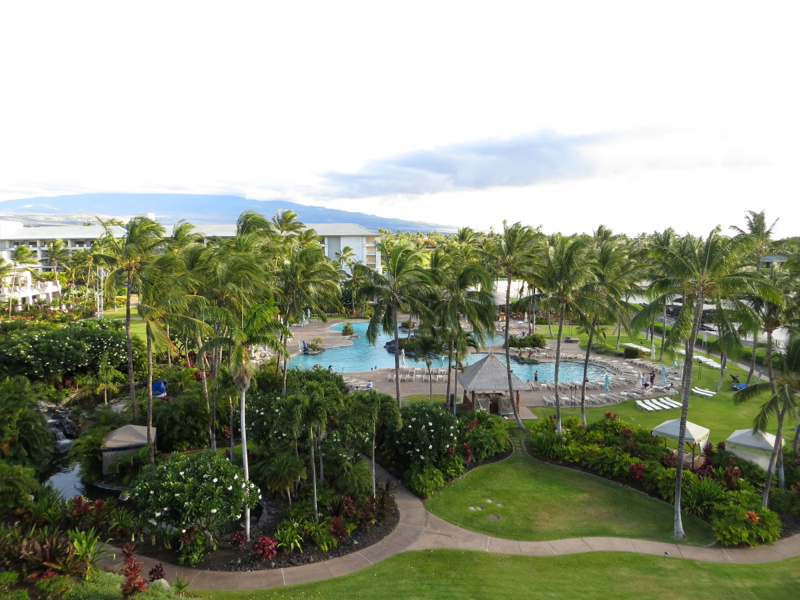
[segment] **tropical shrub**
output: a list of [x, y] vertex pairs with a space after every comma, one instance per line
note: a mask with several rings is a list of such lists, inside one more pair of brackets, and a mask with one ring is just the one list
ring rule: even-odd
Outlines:
[[782, 524], [774, 512], [760, 506], [758, 495], [750, 492], [738, 491], [727, 493], [724, 501], [717, 504], [711, 515], [711, 524], [717, 538], [725, 546], [743, 545], [757, 546], [763, 543], [770, 544], [780, 537]]
[[534, 454], [542, 460], [549, 461], [556, 459], [559, 454], [559, 450], [564, 444], [563, 436], [559, 436], [556, 432], [548, 428], [548, 430], [537, 432], [532, 432], [528, 439], [529, 446]]
[[353, 334], [354, 332], [354, 328], [352, 324], [353, 323], [348, 322], [346, 323], [345, 323], [342, 329], [342, 335], [344, 336], [348, 336]]
[[40, 596], [43, 600], [61, 600], [69, 595], [75, 584], [71, 577], [64, 575], [56, 575], [54, 571], [47, 571], [35, 585], [39, 592]]
[[464, 442], [468, 443], [474, 459], [479, 462], [489, 457], [500, 453], [506, 450], [508, 446], [508, 434], [504, 421], [500, 416], [491, 414], [485, 411], [473, 411], [461, 417], [458, 422], [460, 439]]
[[770, 491], [769, 504], [770, 509], [779, 514], [791, 514], [796, 516], [800, 516], [800, 484], [796, 484], [794, 488], [788, 489], [775, 488]]
[[38, 488], [39, 484], [35, 477], [34, 469], [8, 463], [0, 460], [0, 510], [4, 514], [8, 514], [17, 509], [31, 504], [30, 494]]
[[448, 454], [448, 448], [454, 447], [461, 442], [458, 437], [459, 423], [455, 416], [446, 411], [443, 407], [419, 403], [405, 406], [401, 408], [402, 427], [396, 431], [386, 431], [383, 448], [400, 466], [404, 471], [415, 467], [422, 469], [432, 465], [435, 469]]
[[283, 548], [285, 552], [289, 553], [295, 551], [302, 552], [303, 533], [303, 529], [300, 523], [292, 520], [284, 520], [278, 526], [275, 533], [275, 538], [278, 548]]
[[180, 531], [195, 526], [205, 535], [209, 546], [214, 546], [213, 537], [226, 522], [240, 518], [243, 505], [254, 507], [261, 495], [254, 482], [244, 482], [240, 469], [221, 456], [209, 451], [204, 451], [190, 456], [175, 454], [157, 465], [154, 470], [146, 469], [135, 481], [130, 491], [143, 517], [155, 525], [171, 527]]
[[415, 465], [404, 474], [404, 484], [411, 492], [422, 498], [427, 498], [437, 489], [445, 485], [445, 481], [443, 473], [438, 469], [431, 466], [427, 467]]
[[686, 486], [685, 492], [682, 492], [682, 507], [688, 513], [703, 519], [708, 519], [714, 507], [718, 502], [722, 501], [725, 495], [725, 489], [715, 480], [711, 478], [702, 478]]
[[629, 359], [634, 359], [642, 357], [642, 352], [640, 349], [626, 346], [623, 350], [623, 354], [624, 358]]
[[542, 348], [546, 347], [546, 342], [542, 335], [530, 334], [525, 336], [521, 336], [509, 335], [509, 347], [514, 348]]

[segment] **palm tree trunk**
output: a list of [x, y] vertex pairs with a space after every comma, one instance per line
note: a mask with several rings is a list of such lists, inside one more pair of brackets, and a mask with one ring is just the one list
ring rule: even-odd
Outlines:
[[[777, 387], [775, 383], [773, 363], [772, 359], [773, 339], [773, 329], [767, 329], [767, 346], [765, 358], [767, 365], [772, 394], [773, 396], [777, 395]], [[782, 443], [782, 437], [776, 437], [775, 449], [770, 461], [777, 460], [778, 487], [782, 489], [785, 488], [785, 480], [783, 468]], [[777, 435], [782, 436], [783, 419], [785, 415], [785, 411], [777, 411], [779, 434]], [[768, 475], [772, 474], [772, 463], [769, 468]], [[767, 485], [764, 486], [766, 491]]]
[[322, 433], [321, 430], [317, 440], [319, 456], [319, 465], [320, 473], [319, 478], [321, 484], [324, 480], [324, 468], [322, 450], [321, 444], [322, 442]]
[[[210, 401], [206, 375], [206, 366], [205, 353], [201, 353], [197, 358], [199, 363], [203, 394], [210, 416], [210, 421], [208, 429], [209, 437], [209, 446], [212, 451], [216, 453], [216, 396], [212, 405]], [[199, 335], [195, 338], [198, 345], [198, 353], [202, 347], [202, 340]], [[188, 362], [188, 344], [186, 348]]]
[[[782, 435], [785, 410], [777, 410], [776, 415], [778, 424], [777, 428], [775, 445], [771, 454], [767, 472], [766, 479], [762, 496], [762, 507], [767, 508], [775, 464], [780, 452], [783, 440]], [[779, 487], [783, 487], [779, 482]], [[779, 474], [779, 480], [781, 479]]]
[[512, 381], [512, 371], [510, 357], [509, 337], [510, 323], [510, 294], [512, 278], [510, 272], [507, 276], [507, 284], [505, 304], [505, 324], [504, 340], [508, 385], [508, 390], [512, 408], [517, 424], [520, 429], [524, 430], [525, 428], [522, 422], [515, 402]]
[[169, 368], [172, 368], [171, 341], [170, 343], [170, 330], [169, 323], [165, 323], [165, 329], [167, 340], [167, 363]]
[[666, 303], [664, 304], [663, 319], [661, 337], [661, 342], [662, 342], [659, 355], [659, 361], [663, 361], [663, 358], [665, 342], [667, 322], [667, 308]]
[[230, 412], [229, 415], [230, 442], [230, 462], [233, 463], [234, 462], [235, 448], [235, 440], [234, 417], [232, 401], [230, 394], [228, 394]]
[[131, 332], [131, 298], [132, 276], [129, 272], [127, 280], [126, 297], [126, 318], [125, 322], [127, 355], [130, 399], [133, 419], [135, 422], [137, 418], [137, 410], [135, 394], [134, 366], [133, 361], [133, 348]]
[[592, 323], [592, 327], [589, 332], [589, 337], [584, 362], [584, 367], [583, 378], [581, 388], [581, 417], [584, 426], [586, 426], [585, 403], [585, 396], [589, 362], [591, 346], [595, 327], [598, 320], [595, 318]]
[[317, 501], [317, 485], [316, 470], [313, 428], [311, 428], [309, 434], [311, 460], [313, 493], [314, 515], [315, 521], [318, 521], [319, 515]]
[[757, 351], [759, 331], [758, 329], [755, 329], [753, 333], [753, 343], [751, 360], [748, 375], [746, 382], [747, 385], [750, 385], [755, 369], [756, 364], [757, 360]]
[[373, 423], [372, 448], [372, 496], [375, 497], [376, 489], [376, 477], [375, 456], [376, 440], [376, 436], [377, 422]]
[[[241, 439], [242, 454], [244, 477], [245, 483], [249, 483], [249, 468], [247, 452], [246, 425], [246, 414], [245, 409], [246, 391], [243, 387], [240, 392], [240, 417]], [[250, 510], [249, 505], [245, 504], [244, 512], [245, 516], [246, 541], [250, 542]]]
[[152, 338], [149, 323], [145, 322], [147, 351], [147, 384], [148, 388], [147, 393], [148, 400], [147, 407], [147, 441], [149, 448], [148, 453], [151, 465], [154, 466], [154, 452], [152, 436], [153, 400], [153, 366], [152, 343]]
[[430, 364], [428, 364], [429, 385], [429, 396], [430, 404], [433, 405], [432, 394], [432, 381]]
[[725, 352], [721, 352], [721, 365], [719, 381], [715, 391], [719, 392], [723, 383], [724, 379], [727, 361], [727, 356]]
[[398, 409], [400, 408], [400, 383], [399, 378], [400, 356], [400, 351], [398, 322], [398, 316], [397, 312], [398, 310], [396, 302], [393, 299], [391, 307], [393, 322], [395, 350], [394, 354], [395, 372], [395, 377], [396, 397]]
[[[449, 341], [448, 354], [447, 384], [446, 387], [446, 400], [445, 407], [450, 401], [451, 380], [452, 372], [452, 364], [453, 344], [453, 340], [452, 335]], [[455, 415], [455, 402], [453, 410]]]
[[682, 397], [682, 407], [679, 431], [674, 509], [674, 538], [683, 540], [686, 536], [682, 523], [681, 504], [681, 493], [686, 426], [688, 415], [692, 375], [692, 367], [695, 344], [702, 316], [704, 297], [701, 292], [696, 299], [695, 313], [690, 337], [687, 341], [685, 348], [686, 354], [681, 393]]
[[566, 304], [562, 302], [559, 317], [559, 323], [557, 341], [555, 366], [554, 369], [554, 378], [555, 400], [557, 423], [557, 433], [560, 437], [562, 434], [562, 428], [561, 409], [559, 387], [559, 377], [561, 354], [561, 345], [564, 320], [565, 316]]

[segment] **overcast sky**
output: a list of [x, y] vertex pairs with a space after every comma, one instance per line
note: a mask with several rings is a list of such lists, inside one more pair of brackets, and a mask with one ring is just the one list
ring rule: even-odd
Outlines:
[[715, 225], [744, 225], [744, 210], [766, 210], [769, 219], [780, 218], [777, 236], [800, 235], [799, 121], [797, 3], [677, 2], [372, 2], [134, 2], [3, 2], [0, 12], [0, 200], [84, 192], [177, 192], [237, 194], [257, 199], [278, 199], [481, 229], [516, 221], [566, 233], [589, 231], [601, 224], [629, 234], [669, 227], [702, 235]]

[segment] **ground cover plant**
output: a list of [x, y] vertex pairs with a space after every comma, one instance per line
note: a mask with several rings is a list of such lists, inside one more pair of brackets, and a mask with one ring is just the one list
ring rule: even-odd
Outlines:
[[[610, 536], [674, 542], [671, 535], [672, 507], [665, 503], [614, 483], [586, 474], [541, 463], [530, 458], [521, 447], [523, 432], [510, 428], [510, 435], [515, 445], [515, 452], [505, 460], [478, 468], [433, 494], [426, 504], [427, 509], [444, 520], [470, 530], [501, 538], [525, 541], [535, 541], [588, 536]], [[686, 543], [692, 545], [706, 545], [715, 541], [710, 527], [698, 519], [691, 517], [686, 519], [687, 535]], [[497, 520], [488, 518], [493, 514], [502, 517]]]
[[401, 553], [368, 568], [349, 575], [308, 584], [262, 590], [256, 593], [249, 591], [191, 590], [194, 595], [211, 600], [250, 600], [254, 598], [317, 598], [321, 599], [354, 598], [395, 600], [400, 599], [504, 598], [511, 600], [537, 598], [583, 598], [591, 600], [657, 600], [687, 598], [728, 598], [732, 600], [794, 599], [800, 580], [800, 558], [755, 565], [724, 564], [624, 553], [606, 552], [550, 557], [530, 557], [455, 550], [436, 550]]
[[[609, 411], [602, 418], [584, 427], [578, 417], [564, 418], [562, 436], [556, 433], [554, 419], [542, 420], [533, 423], [527, 445], [540, 460], [580, 467], [606, 478], [622, 482], [647, 491], [671, 503], [675, 500], [676, 459], [674, 454], [646, 429], [631, 426], [619, 420], [619, 416]], [[685, 469], [680, 489], [685, 495], [681, 508], [687, 513], [710, 521], [717, 539], [724, 545], [756, 545], [773, 542], [780, 537], [782, 525], [774, 511], [762, 507], [758, 486], [763, 485], [766, 474], [761, 468], [728, 452], [723, 442], [721, 449], [708, 444], [705, 449], [705, 464], [696, 472]]]

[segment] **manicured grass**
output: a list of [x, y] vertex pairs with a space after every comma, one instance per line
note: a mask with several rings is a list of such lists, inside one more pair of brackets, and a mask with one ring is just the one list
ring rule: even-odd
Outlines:
[[[416, 394], [412, 395], [404, 396], [401, 398], [409, 403], [430, 403], [430, 394]], [[446, 394], [439, 394], [433, 393], [433, 403], [439, 405], [443, 404], [446, 398]]]
[[[473, 531], [501, 538], [525, 541], [538, 541], [589, 536], [625, 537], [673, 543], [673, 508], [668, 504], [612, 482], [579, 472], [543, 464], [530, 458], [521, 447], [522, 432], [515, 428], [510, 430], [516, 451], [507, 460], [481, 467], [448, 485], [428, 500], [426, 507], [430, 512], [451, 523]], [[715, 541], [709, 525], [693, 517], [683, 516], [687, 537], [683, 543], [691, 545], [707, 545]], [[492, 514], [500, 515], [501, 520], [490, 520]]]
[[[136, 311], [136, 307], [132, 307], [131, 314], [131, 332], [133, 336], [139, 337], [142, 341], [146, 340], [145, 326], [143, 321]], [[104, 316], [109, 319], [119, 321], [124, 324], [125, 320], [126, 310], [124, 308], [111, 311], [105, 311]]]
[[800, 558], [756, 565], [721, 564], [633, 554], [607, 552], [548, 557], [528, 557], [455, 550], [438, 550], [401, 553], [371, 567], [350, 575], [303, 585], [262, 590], [228, 592], [214, 591], [192, 591], [196, 596], [216, 600], [304, 599], [308, 598], [331, 599], [357, 598], [386, 600], [484, 599], [579, 598], [589, 600], [629, 600], [707, 598], [731, 600], [779, 600], [796, 598], [800, 579]]

